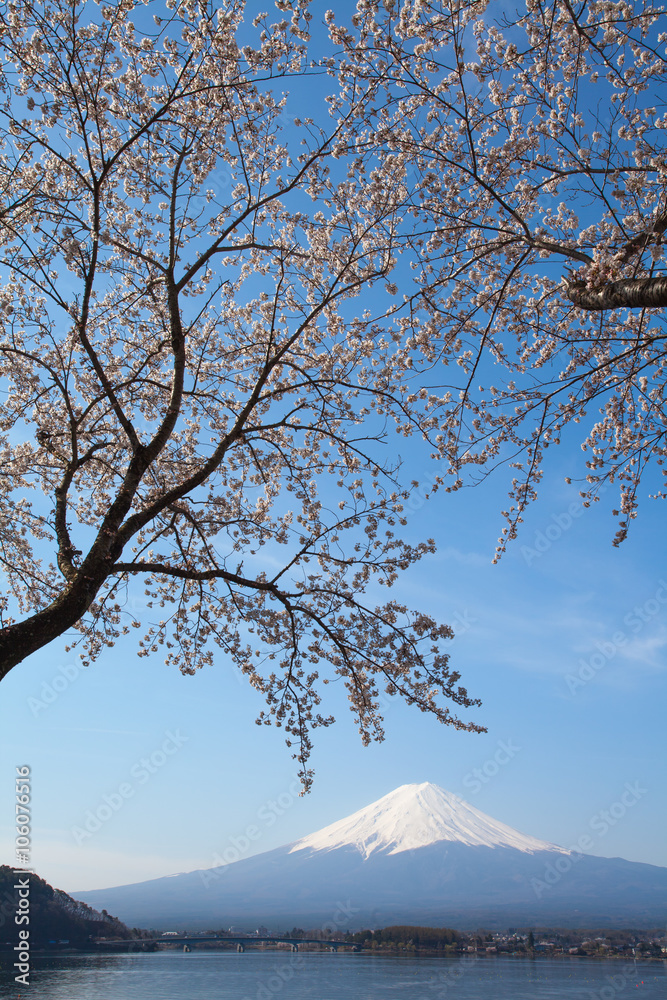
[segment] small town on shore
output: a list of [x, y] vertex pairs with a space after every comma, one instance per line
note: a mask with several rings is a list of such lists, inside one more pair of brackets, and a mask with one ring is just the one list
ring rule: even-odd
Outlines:
[[664, 928], [647, 930], [629, 929], [509, 928], [506, 932], [480, 930], [468, 933], [446, 928], [398, 925], [379, 929], [369, 929], [356, 932], [337, 931], [330, 933], [317, 928], [269, 931], [265, 926], [248, 932], [232, 926], [227, 930], [209, 930], [192, 933], [185, 931], [165, 931], [157, 937], [155, 931], [141, 932], [145, 943], [157, 948], [180, 948], [187, 939], [187, 948], [215, 948], [235, 946], [266, 948], [292, 946], [304, 950], [335, 946], [377, 953], [435, 954], [479, 957], [498, 955], [612, 957], [664, 960], [667, 956], [667, 934]]

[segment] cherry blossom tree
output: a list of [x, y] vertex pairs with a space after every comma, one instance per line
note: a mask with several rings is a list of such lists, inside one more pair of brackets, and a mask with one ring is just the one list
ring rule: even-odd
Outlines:
[[[320, 710], [321, 685], [342, 677], [364, 742], [384, 736], [378, 702], [381, 689], [462, 730], [483, 731], [453, 714], [450, 706], [476, 706], [447, 663], [451, 628], [394, 600], [375, 604], [371, 597], [434, 547], [431, 539], [413, 546], [399, 537], [410, 484], [401, 484], [397, 459], [385, 459], [388, 431], [428, 438], [438, 429], [441, 400], [422, 392], [411, 375], [412, 355], [398, 329], [370, 313], [389, 309], [396, 291], [389, 280], [411, 239], [403, 217], [410, 200], [403, 162], [377, 141], [370, 117], [381, 86], [360, 76], [333, 45], [311, 57], [308, 2], [277, 2], [277, 17], [255, 16], [243, 2], [143, 4], [121, 0], [102, 6], [54, 2], [7, 5], [2, 29], [4, 134], [0, 170], [2, 229], [2, 387], [1, 559], [9, 586], [2, 600], [1, 675], [60, 635], [72, 634], [88, 664], [133, 627], [143, 629], [139, 656], [160, 652], [187, 674], [220, 655], [231, 659], [268, 703], [258, 721], [284, 726], [308, 788], [311, 730], [334, 721]], [[136, 579], [145, 587], [149, 611], [134, 618], [126, 595]]]
[[[588, 461], [586, 503], [606, 478], [621, 484], [619, 541], [635, 513], [642, 471], [664, 459], [664, 232], [667, 227], [663, 37], [654, 4], [528, 0], [521, 6], [476, 1], [362, 0], [328, 12], [307, 0], [274, 0], [269, 15], [240, 0], [79, 3], [6, 3], [0, 32], [3, 129], [0, 168], [2, 459], [0, 482], [0, 556], [8, 584], [1, 603], [0, 676], [65, 632], [89, 663], [127, 631], [140, 629], [139, 655], [160, 653], [187, 674], [221, 656], [230, 658], [267, 700], [259, 721], [284, 725], [308, 787], [311, 731], [334, 720], [320, 709], [323, 685], [342, 677], [364, 741], [383, 738], [380, 693], [397, 696], [459, 729], [482, 730], [451, 712], [476, 705], [447, 663], [448, 626], [377, 593], [435, 547], [404, 540], [405, 506], [416, 484], [402, 476], [398, 439], [437, 464], [433, 488], [459, 489], [507, 463], [514, 469], [501, 552], [539, 487], [544, 454], [569, 424], [583, 423]], [[134, 617], [128, 594], [145, 589], [148, 613]]]
[[[441, 465], [453, 490], [482, 479], [500, 462], [516, 469], [498, 555], [516, 532], [527, 504], [536, 497], [546, 448], [559, 442], [566, 425], [580, 422], [587, 428], [582, 445], [588, 457], [582, 496], [586, 505], [598, 498], [602, 484], [616, 482], [620, 488], [618, 545], [637, 513], [639, 483], [648, 466], [662, 466], [666, 453], [664, 309], [667, 299], [663, 234], [667, 228], [665, 8], [651, 2], [528, 0], [524, 3], [362, 3], [355, 32], [340, 28], [336, 36], [360, 71], [385, 84], [386, 103], [379, 120], [379, 135], [410, 162], [421, 291], [411, 293], [404, 323], [416, 344], [430, 343], [432, 360], [460, 366], [462, 374], [430, 383], [436, 392], [447, 382], [453, 397], [440, 440]], [[380, 64], [370, 53], [379, 47], [385, 56]], [[667, 495], [659, 482], [655, 494]]]

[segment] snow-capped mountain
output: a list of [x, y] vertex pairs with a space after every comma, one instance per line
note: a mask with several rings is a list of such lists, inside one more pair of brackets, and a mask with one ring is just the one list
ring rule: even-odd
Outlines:
[[393, 854], [414, 850], [440, 842], [455, 842], [469, 846], [506, 847], [530, 853], [546, 850], [563, 852], [563, 848], [522, 834], [482, 813], [460, 798], [431, 783], [404, 785], [350, 816], [298, 841], [291, 846], [290, 853], [307, 849], [318, 851], [349, 847], [356, 848], [365, 859], [377, 851]]
[[516, 925], [607, 926], [655, 926], [667, 920], [667, 868], [575, 853], [516, 831], [431, 783], [404, 785], [359, 811], [289, 845], [218, 867], [107, 889], [72, 894], [97, 909], [104, 908], [132, 926], [199, 929], [265, 924], [277, 929], [293, 926], [355, 928], [402, 923], [450, 926], [462, 929]]

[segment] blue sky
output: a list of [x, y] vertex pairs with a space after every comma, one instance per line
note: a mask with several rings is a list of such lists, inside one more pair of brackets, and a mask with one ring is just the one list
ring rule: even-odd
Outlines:
[[[503, 474], [475, 489], [422, 501], [416, 494], [406, 530], [413, 539], [434, 535], [439, 552], [412, 569], [396, 586], [394, 595], [453, 624], [458, 634], [451, 644], [452, 662], [470, 692], [484, 703], [468, 715], [488, 726], [488, 735], [458, 733], [391, 699], [386, 709], [386, 741], [364, 750], [340, 688], [328, 687], [337, 725], [318, 734], [313, 760], [317, 774], [313, 793], [299, 798], [294, 764], [278, 730], [252, 724], [262, 702], [219, 653], [213, 666], [187, 677], [164, 665], [160, 656], [138, 660], [131, 644], [120, 644], [87, 670], [60, 643], [32, 657], [4, 679], [0, 718], [2, 753], [2, 858], [13, 861], [13, 765], [29, 764], [33, 773], [33, 865], [42, 876], [67, 891], [97, 888], [203, 867], [266, 850], [306, 834], [365, 805], [403, 783], [429, 780], [462, 796], [478, 808], [528, 834], [570, 847], [584, 834], [592, 835], [594, 854], [665, 865], [664, 718], [667, 577], [662, 503], [646, 499], [626, 544], [613, 549], [613, 491], [579, 517], [577, 487], [564, 485], [564, 475], [576, 473], [582, 456], [573, 448], [553, 452], [540, 498], [500, 564], [490, 564], [502, 522]], [[641, 793], [629, 809], [618, 805], [628, 782]], [[94, 833], [88, 812], [104, 817]], [[130, 597], [140, 609], [141, 591]], [[598, 822], [605, 810], [611, 822]]]
[[[483, 706], [463, 715], [489, 727], [486, 735], [458, 733], [392, 699], [386, 704], [386, 742], [363, 749], [341, 685], [331, 684], [327, 693], [338, 724], [317, 734], [312, 762], [317, 776], [312, 794], [299, 798], [295, 765], [278, 729], [253, 725], [263, 702], [219, 651], [213, 665], [189, 677], [164, 666], [162, 655], [139, 659], [134, 644], [124, 640], [85, 670], [62, 640], [15, 668], [2, 683], [0, 705], [0, 844], [3, 861], [14, 861], [14, 767], [26, 763], [33, 771], [32, 863], [42, 877], [69, 892], [127, 883], [215, 864], [275, 847], [318, 829], [408, 782], [433, 781], [522, 832], [569, 847], [589, 834], [594, 854], [667, 866], [664, 711], [667, 633], [667, 549], [662, 502], [648, 499], [657, 483], [645, 482], [639, 518], [621, 548], [611, 546], [617, 523], [610, 512], [618, 503], [612, 487], [592, 509], [582, 511], [576, 486], [563, 481], [585, 472], [577, 437], [567, 433], [562, 447], [547, 454], [547, 476], [518, 536], [498, 565], [492, 565], [510, 475], [502, 469], [479, 487], [429, 499], [415, 493], [405, 532], [409, 542], [435, 537], [439, 551], [402, 576], [391, 596], [454, 625], [451, 658], [471, 696], [483, 699]], [[410, 451], [402, 478], [424, 480], [430, 468]], [[147, 614], [140, 585], [129, 594], [134, 612]], [[622, 804], [627, 785], [639, 790], [631, 807]], [[105, 816], [92, 831], [91, 813]]]

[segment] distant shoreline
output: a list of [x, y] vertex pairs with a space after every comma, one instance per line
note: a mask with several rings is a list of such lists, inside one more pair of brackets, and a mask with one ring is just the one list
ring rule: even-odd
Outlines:
[[[414, 951], [398, 948], [368, 949], [360, 948], [355, 951], [350, 948], [340, 948], [341, 952], [366, 955], [408, 958], [440, 958], [448, 960], [467, 960], [471, 963], [484, 960], [515, 958], [528, 960], [559, 959], [584, 959], [610, 961], [667, 963], [667, 954], [661, 956], [651, 955], [633, 956], [626, 954], [572, 954], [559, 951], [511, 952], [467, 952], [445, 953], [441, 950], [424, 948]], [[230, 938], [228, 946], [222, 945], [192, 946], [190, 952], [185, 952], [175, 943], [166, 943], [155, 948], [109, 947], [81, 948], [34, 948], [30, 951], [36, 956], [104, 955], [153, 954], [172, 952], [187, 954], [212, 951], [233, 951], [234, 940]], [[323, 941], [321, 949], [311, 944], [300, 948], [298, 954], [315, 953], [329, 950], [332, 943]], [[276, 942], [276, 945], [259, 945], [245, 949], [249, 951], [287, 951], [279, 946], [283, 942]], [[0, 947], [0, 956], [13, 955], [13, 946], [3, 943]]]

